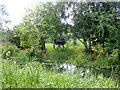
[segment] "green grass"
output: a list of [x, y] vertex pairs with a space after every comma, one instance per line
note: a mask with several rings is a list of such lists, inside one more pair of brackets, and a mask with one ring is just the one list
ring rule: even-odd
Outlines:
[[62, 50], [61, 48], [55, 49], [53, 48], [53, 44], [47, 43], [49, 44], [46, 44], [47, 51], [47, 55], [44, 56], [45, 60], [43, 61], [48, 60], [52, 62], [52, 63], [57, 62], [64, 62], [70, 64], [85, 66], [86, 68], [86, 66], [90, 67], [88, 66], [92, 67], [90, 66], [95, 67], [100, 67], [98, 66], [103, 67], [110, 65], [107, 63], [110, 61], [103, 57], [96, 57], [92, 54], [87, 54], [84, 52], [84, 48], [83, 44], [78, 41], [77, 40], [77, 45], [73, 45], [71, 40], [70, 42], [66, 43], [68, 44], [66, 48]]
[[46, 49], [50, 52], [54, 51], [53, 50], [53, 44], [49, 43], [46, 44]]
[[77, 74], [76, 72], [75, 74], [71, 73], [57, 73], [54, 71], [49, 71], [45, 68], [42, 67], [41, 64], [40, 64], [36, 62], [27, 63], [24, 67], [25, 68], [20, 68], [20, 65], [13, 61], [9, 60], [10, 61], [5, 60], [0, 60], [1, 61], [2, 61], [2, 74], [0, 76], [2, 78], [1, 82], [3, 83], [1, 85], [0, 83], [0, 88], [18, 88], [118, 88], [118, 84], [111, 78], [106, 78], [101, 74], [96, 77], [97, 76], [91, 75], [86, 75], [85, 77], [81, 77], [78, 70]]
[[44, 58], [47, 60], [51, 60], [49, 61], [56, 63], [54, 62], [59, 62], [64, 61], [64, 62], [68, 60], [70, 58], [74, 57], [75, 52], [74, 51], [72, 48], [69, 48], [65, 46], [65, 48], [58, 48], [57, 45], [55, 49], [53, 48], [53, 44], [47, 43], [49, 44], [46, 44], [47, 53], [48, 54], [44, 55]]

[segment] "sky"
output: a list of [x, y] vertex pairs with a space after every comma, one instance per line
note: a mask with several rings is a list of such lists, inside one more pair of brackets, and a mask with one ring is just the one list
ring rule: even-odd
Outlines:
[[6, 8], [8, 14], [9, 14], [8, 18], [11, 22], [10, 26], [9, 24], [8, 26], [11, 30], [14, 26], [19, 24], [22, 20], [22, 18], [25, 14], [25, 8], [31, 8], [35, 6], [35, 4], [36, 6], [38, 2], [45, 2], [52, 1], [53, 2], [57, 0], [0, 0], [0, 4], [4, 4]]
[[37, 4], [37, 2], [41, 1], [42, 0], [0, 0], [0, 4], [4, 4], [6, 7], [7, 13], [9, 14], [8, 19], [11, 20], [11, 25], [9, 25], [9, 28], [13, 28], [12, 27], [19, 24], [22, 20], [22, 18], [25, 14], [25, 8], [31, 8]]

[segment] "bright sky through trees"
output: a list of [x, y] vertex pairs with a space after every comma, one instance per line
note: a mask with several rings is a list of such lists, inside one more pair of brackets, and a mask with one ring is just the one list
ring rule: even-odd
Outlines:
[[25, 8], [29, 8], [32, 7], [37, 4], [38, 1], [42, 1], [40, 0], [0, 0], [0, 4], [4, 4], [6, 7], [7, 12], [9, 15], [9, 21], [10, 19], [12, 23], [11, 24], [9, 27], [11, 28], [15, 25], [19, 24], [21, 22], [22, 18], [25, 14]]
[[57, 0], [0, 0], [0, 4], [4, 4], [6, 8], [7, 12], [9, 15], [9, 20], [11, 20], [11, 23], [8, 27], [12, 29], [12, 27], [19, 24], [22, 20], [22, 18], [25, 14], [25, 8], [31, 8], [36, 5], [37, 5], [38, 2], [43, 2], [52, 1], [53, 2]]
[[[11, 28], [15, 25], [19, 24], [22, 20], [22, 18], [25, 14], [25, 8], [30, 8], [34, 6], [39, 2], [43, 2], [52, 1], [53, 2], [57, 0], [0, 0], [0, 4], [4, 4], [6, 7], [7, 12], [9, 15], [9, 20], [11, 20], [11, 25], [8, 27]], [[61, 1], [66, 1], [64, 0], [58, 0]], [[82, 1], [80, 0], [78, 0], [78, 1]], [[75, 3], [76, 0], [74, 1]], [[72, 1], [74, 0], [70, 0]], [[86, 0], [83, 0], [84, 1]]]

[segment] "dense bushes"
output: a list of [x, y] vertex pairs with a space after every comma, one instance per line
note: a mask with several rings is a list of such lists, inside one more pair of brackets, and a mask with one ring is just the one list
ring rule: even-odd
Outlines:
[[[102, 62], [106, 62], [108, 66], [109, 65], [118, 65], [118, 49], [114, 49], [110, 50], [108, 48], [108, 47], [103, 48], [100, 44], [98, 44], [93, 47], [92, 48], [94, 52], [94, 56], [97, 58], [95, 59], [99, 58], [97, 59], [101, 61], [102, 59]], [[108, 49], [109, 51], [108, 53]]]
[[114, 49], [112, 53], [113, 54], [111, 54], [107, 57], [106, 58], [108, 61], [110, 65], [119, 65], [118, 60], [119, 60], [118, 55], [118, 49]]

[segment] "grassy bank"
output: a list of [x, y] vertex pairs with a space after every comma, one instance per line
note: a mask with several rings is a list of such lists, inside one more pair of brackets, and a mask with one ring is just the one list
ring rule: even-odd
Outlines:
[[2, 63], [2, 74], [0, 74], [2, 84], [0, 84], [0, 87], [5, 88], [10, 88], [8, 87], [15, 88], [118, 88], [117, 82], [115, 81], [111, 78], [106, 78], [101, 74], [97, 76], [90, 74], [86, 75], [83, 77], [81, 77], [79, 72], [78, 70], [75, 74], [71, 73], [56, 73], [56, 71], [49, 71], [44, 67], [40, 66], [42, 65], [36, 62], [27, 63], [24, 67], [22, 67], [14, 61], [8, 60], [10, 61], [4, 60], [0, 60]]

